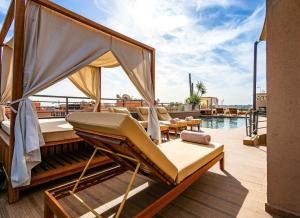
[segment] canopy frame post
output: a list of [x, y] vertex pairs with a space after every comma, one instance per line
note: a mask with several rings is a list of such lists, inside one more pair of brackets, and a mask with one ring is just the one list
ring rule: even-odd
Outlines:
[[[151, 59], [150, 57], [151, 65], [151, 77], [152, 83], [153, 95], [154, 99], [155, 99], [155, 49], [152, 49], [150, 55], [151, 53]], [[156, 105], [157, 102], [154, 100], [154, 104]]]
[[101, 89], [102, 85], [102, 71], [101, 67], [97, 68], [99, 69], [99, 97], [98, 101], [99, 99], [99, 103], [97, 107], [97, 111], [96, 109], [97, 112], [101, 112], [101, 99], [102, 93]]
[[[18, 99], [22, 98], [23, 94], [23, 76], [24, 70], [23, 61], [24, 53], [23, 55], [24, 49], [24, 34], [25, 28], [24, 30], [25, 12], [25, 0], [15, 0], [14, 19], [15, 19], [14, 26], [14, 42], [13, 51], [14, 49], [13, 56], [13, 70], [12, 93], [12, 101], [18, 100]], [[15, 126], [16, 114], [11, 111], [10, 124], [10, 144], [8, 154], [9, 152], [9, 164], [8, 175], [11, 176], [11, 167], [14, 148], [14, 143], [15, 139], [14, 130]], [[11, 181], [9, 177], [8, 188], [8, 200], [10, 204], [18, 200], [19, 196], [19, 190], [12, 187]], [[11, 106], [16, 110], [18, 110], [19, 103], [17, 103]]]
[[[255, 41], [254, 44], [254, 55], [253, 72], [253, 109], [254, 111], [253, 116], [253, 120], [256, 120], [256, 94], [257, 78], [257, 49], [259, 41]], [[256, 123], [255, 121], [253, 124], [253, 134], [257, 135], [257, 130]], [[251, 123], [250, 125], [252, 125]], [[250, 134], [252, 134], [251, 132]]]

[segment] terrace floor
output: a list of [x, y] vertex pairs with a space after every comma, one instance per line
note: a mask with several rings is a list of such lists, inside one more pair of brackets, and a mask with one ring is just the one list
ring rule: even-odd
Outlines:
[[[218, 164], [205, 174], [196, 182], [157, 215], [157, 217], [272, 217], [264, 211], [264, 205], [266, 201], [266, 147], [250, 147], [242, 145], [243, 138], [245, 135], [245, 128], [238, 128], [225, 130], [219, 129], [204, 129], [212, 135], [213, 141], [222, 142], [225, 146], [225, 172], [220, 171]], [[111, 216], [114, 212], [119, 199], [113, 200], [121, 196], [124, 192], [130, 176], [129, 171], [115, 178], [87, 189], [79, 192], [80, 196], [89, 201], [92, 207], [96, 208], [100, 211], [104, 212], [104, 216]], [[0, 193], [0, 217], [43, 217], [43, 191], [52, 187], [67, 182], [65, 179], [27, 190], [21, 193], [21, 200], [14, 204], [10, 205], [7, 202], [6, 193]], [[140, 175], [136, 181], [130, 197], [124, 208], [123, 217], [131, 217], [166, 192], [168, 187], [150, 180]], [[75, 200], [70, 196], [60, 201], [71, 214], [78, 216], [93, 217]], [[105, 206], [100, 206], [108, 202]]]

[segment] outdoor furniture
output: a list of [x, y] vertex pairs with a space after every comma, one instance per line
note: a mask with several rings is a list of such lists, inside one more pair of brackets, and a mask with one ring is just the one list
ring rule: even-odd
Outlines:
[[[94, 22], [60, 6], [50, 1], [42, 0], [30, 0], [26, 1], [12, 1], [9, 7], [1, 29], [0, 45], [2, 53], [0, 61], [1, 69], [1, 87], [0, 100], [2, 105], [7, 104], [12, 111], [10, 119], [10, 134], [8, 135], [1, 129], [0, 151], [8, 182], [8, 200], [11, 204], [19, 199], [19, 190], [31, 186], [32, 182], [31, 173], [38, 164], [43, 164], [43, 153], [42, 148], [45, 143], [42, 132], [39, 127], [39, 121], [35, 109], [32, 105], [31, 96], [64, 79], [68, 79], [87, 96], [95, 101], [94, 111], [101, 111], [101, 69], [121, 66], [140, 94], [152, 109], [150, 113], [154, 113], [155, 95], [155, 49], [147, 45]], [[157, 117], [151, 116], [149, 123], [156, 128], [147, 129], [153, 140], [159, 141], [160, 136]], [[53, 179], [74, 173], [72, 163], [70, 168], [57, 168], [52, 172], [56, 175], [50, 178]], [[68, 144], [61, 149], [59, 144], [50, 149], [52, 153], [68, 150]], [[4, 41], [13, 22], [14, 35], [8, 42]], [[39, 183], [48, 182], [44, 177]], [[4, 117], [0, 109], [0, 118]], [[76, 158], [70, 155], [69, 159]]]
[[[116, 213], [115, 217], [119, 217], [125, 204], [129, 192], [136, 177], [137, 173], [141, 174], [157, 181], [168, 185], [171, 189], [165, 194], [142, 211], [138, 213], [135, 217], [152, 217], [195, 182], [202, 175], [220, 160], [220, 168], [224, 171], [224, 153], [222, 144], [214, 143], [206, 145], [183, 141], [180, 139], [173, 140], [159, 145], [154, 144], [141, 126], [137, 124], [134, 119], [124, 114], [116, 114], [110, 115], [103, 113], [91, 113], [87, 112], [79, 113], [74, 112], [67, 117], [67, 121], [73, 125], [76, 133], [86, 140], [95, 147], [95, 152], [99, 150], [117, 162], [121, 166], [110, 173], [108, 171], [104, 172], [103, 179], [110, 178], [123, 172], [122, 169], [133, 171], [133, 173], [122, 201]], [[61, 217], [71, 217], [58, 202], [59, 198], [69, 195], [74, 196], [74, 201], [79, 200], [84, 208], [85, 207], [96, 216], [101, 216], [77, 195], [77, 186], [81, 191], [85, 186], [89, 186], [93, 183], [91, 177], [83, 178], [85, 170], [76, 183], [68, 184], [45, 192], [45, 217], [51, 217], [55, 214]]]
[[[192, 119], [190, 120], [181, 120], [176, 123], [177, 125], [178, 123], [179, 128], [174, 127], [175, 132], [176, 136], [177, 134], [178, 129], [184, 129], [185, 125], [190, 127], [192, 131], [193, 126], [197, 127], [198, 131], [200, 131], [200, 129], [201, 119]], [[169, 122], [173, 119], [172, 118], [165, 107], [156, 107], [156, 109], [158, 116], [159, 120], [160, 120], [164, 122], [164, 124], [169, 125], [166, 123], [171, 123]]]
[[[168, 121], [160, 121], [160, 125], [164, 125], [169, 127], [169, 129], [174, 131], [176, 137], [178, 134], [178, 132], [187, 128], [187, 123], [184, 121], [175, 123], [171, 123]], [[141, 120], [148, 120], [148, 114], [149, 108], [147, 107], [137, 107], [136, 110], [138, 115]]]
[[231, 116], [238, 116], [238, 112], [237, 108], [228, 108], [229, 114]]
[[224, 115], [224, 108], [216, 108], [216, 115]]
[[[129, 115], [131, 118], [132, 116], [128, 109], [124, 107], [110, 107], [109, 110], [111, 112], [117, 113], [121, 113]], [[168, 125], [160, 124], [160, 131], [163, 137], [164, 135], [167, 140], [169, 140], [170, 139], [169, 134], [169, 129]], [[143, 120], [139, 121], [138, 122], [144, 127], [142, 128], [147, 129], [148, 125], [148, 108], [146, 108], [147, 112], [147, 116], [139, 117]]]
[[[85, 142], [82, 138], [75, 134], [73, 127], [62, 118], [55, 118], [51, 119], [39, 119], [39, 123], [41, 128], [45, 144], [41, 146], [41, 150], [42, 162], [32, 169], [31, 176], [32, 176], [30, 184], [19, 188], [18, 191], [31, 187], [60, 178], [76, 173], [81, 172], [84, 167], [87, 163], [89, 157], [93, 151], [91, 146]], [[8, 158], [7, 153], [10, 148], [9, 146], [10, 128], [10, 120], [0, 122], [1, 124], [0, 133], [2, 150], [0, 155], [0, 160], [2, 160], [4, 165], [4, 169], [8, 168], [7, 164]], [[97, 155], [90, 164], [89, 168], [94, 168], [113, 161], [106, 156], [98, 154]]]

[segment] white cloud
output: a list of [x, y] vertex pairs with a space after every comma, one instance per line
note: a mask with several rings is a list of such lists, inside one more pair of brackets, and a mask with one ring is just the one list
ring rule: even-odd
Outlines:
[[[214, 27], [207, 26], [202, 18], [205, 14], [201, 16], [195, 16], [196, 11], [201, 14], [202, 10], [212, 7], [218, 7], [226, 8], [233, 6], [247, 7], [239, 2], [232, 0], [215, 0], [207, 1], [203, 0], [185, 1], [178, 0], [166, 1], [155, 0], [153, 1], [136, 1], [132, 0], [124, 1], [113, 1], [93, 0], [101, 12], [105, 13], [106, 17], [104, 24], [114, 29], [146, 43], [156, 48], [157, 52], [156, 69], [156, 81], [157, 97], [164, 101], [183, 101], [188, 94], [188, 85], [187, 76], [189, 71], [195, 80], [204, 80], [207, 85], [208, 91], [208, 95], [213, 95], [217, 96], [221, 99], [225, 99], [225, 103], [250, 103], [251, 99], [253, 50], [253, 34], [257, 34], [261, 26], [263, 19], [263, 7], [259, 7], [247, 18], [243, 20], [232, 19], [225, 22], [224, 24]], [[226, 54], [219, 53], [216, 49], [226, 51]], [[246, 35], [250, 34], [241, 38], [241, 35]]]
[[[184, 101], [188, 94], [188, 73], [192, 73], [194, 81], [201, 80], [206, 83], [208, 90], [207, 95], [216, 96], [220, 99], [225, 99], [225, 104], [242, 104], [251, 103], [252, 84], [253, 42], [258, 36], [263, 22], [264, 14], [263, 7], [259, 6], [246, 18], [233, 14], [231, 19], [221, 17], [218, 13], [207, 13], [206, 9], [217, 7], [230, 11], [231, 7], [244, 9], [248, 7], [247, 3], [236, 0], [171, 0], [167, 1], [157, 0], [147, 1], [125, 0], [121, 1], [117, 0], [93, 0], [98, 9], [98, 17], [97, 21], [113, 29], [150, 45], [156, 48], [156, 94], [163, 102], [178, 101]], [[103, 85], [102, 89], [103, 97], [115, 97], [116, 93], [124, 92], [139, 97], [138, 93], [123, 72], [119, 69], [104, 69], [103, 74]], [[263, 55], [259, 55], [259, 71], [262, 76], [265, 72]], [[211, 26], [205, 22], [217, 19], [222, 22], [218, 25]], [[259, 86], [264, 87], [264, 77], [259, 82]], [[264, 46], [259, 51], [264, 52]]]

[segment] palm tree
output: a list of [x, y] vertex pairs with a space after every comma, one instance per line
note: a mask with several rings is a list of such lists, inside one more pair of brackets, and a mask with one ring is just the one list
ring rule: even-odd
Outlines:
[[197, 92], [198, 97], [200, 93], [200, 101], [199, 110], [201, 107], [201, 99], [202, 95], [206, 94], [207, 90], [205, 85], [204, 82], [201, 81], [197, 82], [196, 86]]
[[197, 94], [198, 96], [200, 92], [200, 96], [201, 96], [206, 93], [207, 90], [205, 84], [204, 86], [204, 82], [200, 81], [201, 82], [197, 82], [196, 86], [197, 90]]

